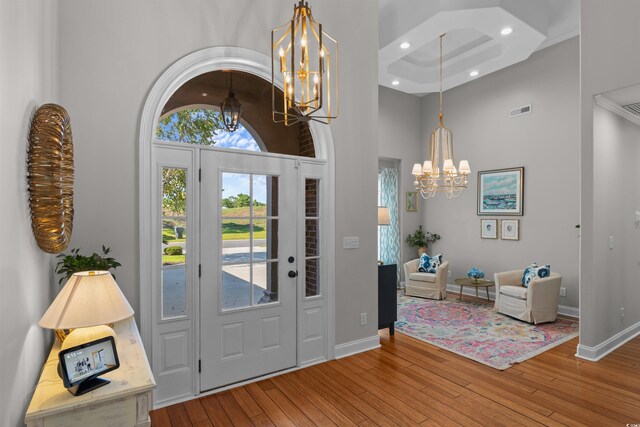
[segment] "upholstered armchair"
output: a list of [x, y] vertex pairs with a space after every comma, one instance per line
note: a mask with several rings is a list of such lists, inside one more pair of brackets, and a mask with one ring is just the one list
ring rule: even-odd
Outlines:
[[541, 278], [536, 278], [529, 283], [528, 288], [522, 287], [522, 278], [524, 270], [515, 270], [494, 274], [496, 292], [494, 309], [499, 312], [524, 321], [535, 324], [555, 321], [557, 316], [559, 295], [562, 278], [560, 274], [552, 272], [549, 277]]
[[426, 273], [418, 272], [419, 259], [415, 259], [404, 264], [405, 284], [405, 294], [407, 295], [420, 297], [440, 300], [446, 298], [446, 292], [449, 264], [446, 260], [436, 269], [436, 273]]

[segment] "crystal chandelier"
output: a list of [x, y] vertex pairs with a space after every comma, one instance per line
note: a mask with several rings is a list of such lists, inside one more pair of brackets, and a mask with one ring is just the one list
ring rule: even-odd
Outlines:
[[[460, 196], [463, 190], [467, 188], [470, 169], [468, 161], [464, 160], [460, 161], [459, 168], [455, 167], [453, 147], [453, 134], [444, 124], [442, 108], [442, 87], [443, 75], [442, 68], [443, 58], [442, 49], [444, 33], [440, 37], [440, 109], [437, 128], [432, 132], [430, 139], [430, 157], [422, 165], [418, 163], [414, 164], [412, 172], [415, 178], [414, 185], [424, 199], [434, 197], [437, 191], [443, 191], [448, 199]], [[441, 168], [440, 161], [444, 161]]]
[[220, 108], [225, 128], [230, 132], [235, 132], [237, 129], [240, 122], [241, 108], [241, 104], [235, 97], [232, 85], [233, 73], [230, 71], [230, 87], [228, 95], [220, 105]]
[[[312, 120], [327, 124], [338, 115], [338, 81], [337, 76], [338, 42], [322, 30], [322, 26], [313, 19], [308, 2], [301, 0], [294, 8], [294, 15], [290, 22], [273, 30], [271, 35], [272, 49], [272, 109], [274, 122], [289, 126], [299, 122], [308, 122]], [[277, 90], [276, 73], [284, 83], [282, 94]]]

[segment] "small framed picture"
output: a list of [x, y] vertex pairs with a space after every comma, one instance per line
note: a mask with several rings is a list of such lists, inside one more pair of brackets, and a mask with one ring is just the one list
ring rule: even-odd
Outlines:
[[497, 229], [498, 223], [497, 219], [481, 219], [481, 238], [486, 239], [497, 239]]
[[501, 222], [501, 240], [519, 240], [519, 220], [515, 219], [502, 219]]
[[416, 192], [406, 192], [406, 211], [409, 212], [416, 212], [418, 207], [418, 193]]

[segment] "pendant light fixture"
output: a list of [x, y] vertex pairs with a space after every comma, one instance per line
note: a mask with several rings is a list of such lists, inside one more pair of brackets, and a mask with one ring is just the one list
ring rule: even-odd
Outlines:
[[[338, 77], [337, 73], [338, 47], [337, 41], [324, 32], [321, 24], [315, 21], [307, 1], [301, 0], [294, 7], [294, 13], [291, 21], [271, 32], [272, 54], [272, 114], [274, 122], [289, 126], [299, 122], [308, 122], [312, 120], [327, 124], [338, 115]], [[283, 91], [279, 91], [277, 83], [283, 82]]]
[[235, 132], [239, 126], [241, 113], [241, 104], [235, 97], [233, 89], [233, 72], [229, 72], [230, 76], [230, 87], [228, 95], [220, 105], [222, 115], [225, 128], [230, 132]]
[[424, 199], [434, 197], [437, 191], [444, 191], [447, 198], [459, 197], [463, 190], [467, 188], [468, 182], [467, 178], [471, 171], [468, 161], [464, 160], [460, 161], [459, 168], [455, 167], [453, 147], [453, 134], [444, 124], [442, 103], [443, 95], [443, 39], [446, 34], [441, 34], [440, 39], [440, 108], [437, 128], [431, 133], [429, 150], [430, 156], [422, 165], [418, 163], [414, 164], [412, 172], [415, 178], [414, 186]]

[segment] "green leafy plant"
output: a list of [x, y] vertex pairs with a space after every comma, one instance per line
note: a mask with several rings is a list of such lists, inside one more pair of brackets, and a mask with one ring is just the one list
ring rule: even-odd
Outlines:
[[89, 271], [96, 271], [100, 270], [109, 271], [122, 265], [112, 257], [107, 257], [111, 250], [103, 245], [102, 248], [102, 255], [95, 253], [91, 255], [87, 256], [79, 254], [81, 248], [72, 249], [70, 254], [61, 254], [56, 257], [61, 260], [57, 263], [55, 272], [63, 276], [59, 279], [59, 284], [68, 279], [76, 272]]
[[428, 247], [432, 243], [442, 238], [439, 234], [427, 232], [424, 231], [421, 224], [414, 234], [409, 234], [405, 240], [408, 245], [412, 247]]

